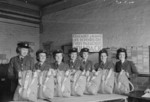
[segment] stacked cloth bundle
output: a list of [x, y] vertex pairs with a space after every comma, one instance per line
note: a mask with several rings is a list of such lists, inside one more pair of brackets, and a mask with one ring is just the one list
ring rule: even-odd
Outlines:
[[35, 101], [33, 102], [37, 101], [37, 97], [38, 85], [38, 81], [39, 71], [35, 71], [34, 73], [30, 70], [26, 70], [28, 71], [20, 71], [19, 74], [19, 78], [18, 83], [19, 83], [15, 92], [14, 96], [14, 100], [17, 101], [22, 101], [24, 100]]
[[38, 99], [42, 99], [49, 100], [53, 98], [54, 96], [54, 77], [52, 77], [56, 74], [55, 73], [53, 69], [49, 69], [49, 71], [42, 71], [39, 75], [39, 80], [38, 95]]
[[44, 99], [49, 100], [54, 97], [54, 79], [53, 75], [54, 71], [55, 70], [51, 69], [48, 71], [41, 71], [37, 70], [34, 72], [33, 72], [30, 70], [24, 71], [20, 71], [19, 74], [18, 85], [15, 92], [13, 100], [16, 101], [28, 101], [37, 102], [39, 98], [40, 99]]
[[[126, 94], [134, 90], [134, 87], [127, 77], [124, 70], [123, 69], [120, 73], [116, 73], [111, 69], [101, 69], [97, 71], [94, 70], [90, 72], [91, 71], [69, 70], [65, 71], [55, 70], [51, 68], [47, 71], [43, 71], [37, 70], [33, 72], [31, 70], [21, 71], [18, 74], [19, 77], [18, 82], [18, 86], [15, 92], [14, 97], [14, 101], [27, 101], [38, 102], [39, 98], [41, 100], [52, 101], [50, 100], [54, 97], [62, 97], [79, 96], [83, 96], [84, 94], [88, 95], [105, 94], [114, 94], [112, 93], [119, 94]], [[130, 84], [132, 88], [131, 90], [130, 88]]]
[[70, 80], [70, 71], [69, 70], [65, 72], [63, 71], [56, 70], [55, 82], [55, 86], [54, 91], [55, 89], [54, 94], [54, 96], [59, 97], [69, 97], [71, 95]]

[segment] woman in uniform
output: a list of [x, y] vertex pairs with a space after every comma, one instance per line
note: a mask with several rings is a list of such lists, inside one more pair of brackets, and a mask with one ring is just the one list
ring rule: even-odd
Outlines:
[[19, 71], [28, 70], [33, 70], [34, 66], [34, 60], [30, 55], [30, 49], [31, 49], [29, 45], [29, 43], [25, 42], [20, 42], [22, 43], [18, 43], [17, 46], [16, 50], [17, 54], [17, 56], [15, 56], [10, 59], [8, 70], [8, 78], [10, 79], [11, 83], [11, 91], [12, 95], [13, 95], [17, 86], [18, 82], [18, 73]]
[[36, 58], [38, 62], [35, 64], [35, 70], [39, 70], [42, 71], [47, 70], [47, 71], [51, 68], [50, 63], [48, 63], [47, 59], [47, 55], [46, 51], [45, 51], [41, 49], [37, 51], [36, 54]]
[[63, 60], [63, 51], [59, 49], [57, 51], [56, 49], [53, 53], [53, 56], [55, 60], [55, 62], [51, 64], [52, 68], [54, 68], [56, 70], [65, 71], [69, 69], [69, 68], [68, 64], [64, 63]]
[[114, 71], [114, 65], [112, 61], [108, 60], [108, 53], [106, 49], [102, 49], [101, 51], [100, 49], [99, 55], [99, 59], [100, 57], [99, 62], [100, 63], [97, 63], [94, 65], [96, 72], [99, 68], [104, 69], [108, 69], [108, 70], [112, 68]]
[[87, 48], [82, 48], [80, 52], [82, 60], [81, 58], [81, 66], [80, 70], [81, 70], [84, 71], [82, 70], [88, 71], [92, 71], [93, 69], [93, 65], [92, 61], [88, 59], [89, 55], [89, 49]]
[[132, 61], [128, 61], [127, 58], [127, 53], [125, 48], [119, 48], [117, 51], [117, 56], [116, 54], [117, 59], [120, 59], [118, 60], [120, 61], [116, 62], [115, 69], [116, 72], [121, 72], [119, 71], [123, 70], [127, 73], [126, 74], [130, 80], [130, 76], [131, 77], [138, 74], [138, 72], [133, 62]]
[[77, 48], [73, 48], [69, 50], [69, 56], [70, 58], [68, 62], [67, 62], [69, 66], [70, 69], [73, 70], [79, 70], [81, 66], [81, 61], [78, 57], [78, 49]]

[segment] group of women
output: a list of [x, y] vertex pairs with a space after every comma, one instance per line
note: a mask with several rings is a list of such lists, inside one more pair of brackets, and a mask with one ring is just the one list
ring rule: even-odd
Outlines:
[[[72, 70], [90, 71], [94, 70], [96, 71], [100, 69], [111, 69], [111, 68], [116, 72], [120, 72], [122, 69], [126, 71], [126, 75], [127, 75], [129, 79], [133, 74], [138, 74], [138, 73], [135, 66], [133, 62], [127, 60], [127, 54], [126, 49], [122, 48], [118, 49], [117, 52], [116, 58], [120, 60], [114, 64], [112, 61], [108, 60], [108, 53], [106, 49], [102, 49], [99, 53], [100, 58], [99, 63], [93, 64], [93, 62], [88, 59], [89, 53], [89, 49], [87, 48], [82, 48], [79, 54], [77, 48], [73, 48], [69, 50], [69, 55], [70, 59], [68, 61], [64, 62], [63, 61], [63, 51], [58, 49], [53, 52], [53, 56], [55, 60], [55, 62], [53, 63], [49, 63], [49, 61], [47, 59], [47, 53], [43, 50], [38, 50], [36, 53], [37, 64], [36, 62], [34, 65], [34, 60], [30, 55], [30, 47], [28, 43], [24, 42], [21, 43], [18, 43], [18, 45], [16, 51], [18, 55], [10, 59], [8, 71], [8, 77], [11, 81], [11, 91], [13, 95], [17, 86], [18, 80], [18, 72], [24, 70], [41, 70], [41, 71], [45, 70], [49, 70], [49, 68], [57, 69], [63, 71], [65, 71], [69, 69]], [[78, 57], [80, 54], [81, 58]]]

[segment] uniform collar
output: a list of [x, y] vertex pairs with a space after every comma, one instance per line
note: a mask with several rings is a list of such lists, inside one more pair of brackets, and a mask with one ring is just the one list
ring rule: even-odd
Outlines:
[[89, 60], [87, 59], [82, 59], [82, 62], [87, 62]]
[[57, 62], [55, 62], [55, 65], [60, 65], [64, 62], [62, 62], [59, 64]]
[[120, 62], [122, 64], [124, 64], [128, 61], [125, 59], [126, 60], [122, 63], [120, 59]]
[[105, 63], [102, 61], [100, 61], [100, 64], [104, 64], [108, 63], [108, 58]]
[[44, 62], [38, 62], [38, 64], [42, 66], [43, 65], [45, 64], [45, 60]]
[[18, 55], [19, 60], [20, 59], [24, 59], [25, 57]]
[[77, 59], [73, 60], [71, 60], [69, 61], [75, 63]]
[[23, 56], [25, 57], [18, 55], [19, 60], [20, 59], [23, 58], [23, 59], [27, 57], [29, 55]]

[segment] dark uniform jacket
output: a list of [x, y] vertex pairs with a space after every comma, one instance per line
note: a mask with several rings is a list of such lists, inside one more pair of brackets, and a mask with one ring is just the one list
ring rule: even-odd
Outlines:
[[120, 72], [122, 69], [129, 73], [129, 75], [136, 74], [138, 74], [138, 72], [133, 62], [131, 61], [125, 60], [125, 62], [123, 63], [120, 61], [116, 62], [115, 70], [116, 72]]
[[88, 60], [86, 62], [82, 60], [81, 62], [81, 66], [80, 70], [91, 71], [93, 70], [93, 65], [92, 61]]
[[68, 64], [70, 69], [72, 69], [79, 70], [81, 66], [81, 64], [82, 64], [80, 59], [76, 59], [74, 62], [70, 60], [67, 61], [67, 65]]
[[58, 70], [57, 69], [61, 71], [67, 71], [69, 68], [68, 64], [67, 64], [63, 62], [61, 62], [58, 66], [57, 62], [55, 62], [51, 64], [51, 66], [54, 70]]
[[48, 71], [51, 67], [50, 63], [49, 63], [46, 61], [41, 65], [38, 61], [35, 65], [34, 70], [35, 70], [46, 71], [44, 70]]
[[11, 81], [11, 91], [14, 92], [17, 86], [18, 82], [18, 73], [19, 71], [28, 70], [32, 70], [34, 67], [34, 59], [30, 56], [26, 56], [21, 60], [19, 56], [15, 56], [14, 58], [13, 56], [10, 60], [8, 70], [8, 77]]
[[114, 69], [114, 65], [112, 61], [108, 61], [108, 59], [105, 64], [101, 61], [101, 62], [95, 64], [94, 66], [96, 71], [100, 68], [103, 69], [108, 69], [108, 70], [112, 68], [113, 69]]

